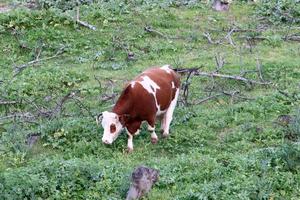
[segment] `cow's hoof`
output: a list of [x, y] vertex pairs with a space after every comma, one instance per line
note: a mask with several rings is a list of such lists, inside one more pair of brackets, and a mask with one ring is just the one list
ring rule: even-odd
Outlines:
[[167, 138], [169, 137], [169, 133], [164, 133], [163, 132], [162, 137], [166, 139]]
[[127, 151], [127, 153], [132, 153], [133, 152], [133, 148], [129, 148], [128, 146]]
[[157, 138], [151, 138], [151, 143], [153, 144], [157, 144], [158, 140]]

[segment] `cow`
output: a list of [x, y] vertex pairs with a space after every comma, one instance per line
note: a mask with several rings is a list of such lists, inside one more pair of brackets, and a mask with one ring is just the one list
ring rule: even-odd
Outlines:
[[119, 135], [122, 129], [125, 128], [128, 136], [128, 152], [133, 152], [133, 136], [138, 135], [142, 122], [145, 121], [148, 123], [148, 129], [151, 133], [151, 142], [155, 145], [158, 141], [158, 137], [155, 132], [155, 125], [156, 119], [159, 119], [161, 123], [161, 131], [164, 138], [168, 137], [169, 133], [170, 124], [172, 120], [174, 110], [176, 106], [179, 94], [180, 86], [180, 76], [172, 69], [170, 65], [165, 65], [161, 67], [153, 67], [146, 70], [139, 75], [126, 85], [111, 112], [105, 111], [98, 115], [96, 119], [97, 123], [101, 122], [104, 131], [102, 141], [105, 144], [112, 144]]

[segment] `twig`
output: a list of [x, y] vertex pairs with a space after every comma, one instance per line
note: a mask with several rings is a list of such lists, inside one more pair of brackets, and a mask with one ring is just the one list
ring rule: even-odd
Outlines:
[[260, 81], [264, 82], [264, 80], [262, 74], [261, 63], [259, 59], [258, 58], [257, 56], [256, 60], [256, 64], [259, 80], [260, 78]]
[[190, 71], [188, 74], [188, 75], [183, 85], [183, 90], [184, 104], [187, 105], [188, 105], [188, 101], [187, 103], [189, 92], [189, 86], [190, 84], [189, 79], [191, 78], [193, 71]]
[[13, 74], [14, 78], [16, 76], [26, 68], [29, 66], [33, 65], [37, 63], [49, 60], [57, 57], [61, 55], [64, 51], [64, 47], [61, 48], [52, 56], [40, 59], [37, 57], [36, 59], [29, 62], [16, 67], [15, 66], [14, 72], [14, 76]]
[[214, 72], [219, 72], [219, 70], [223, 67], [225, 63], [224, 58], [219, 54], [221, 53], [217, 53], [216, 55], [215, 53], [215, 59], [217, 67], [216, 65], [216, 71]]
[[212, 99], [216, 98], [220, 96], [224, 95], [224, 93], [220, 93], [216, 94], [212, 96], [206, 97], [195, 102], [194, 104], [200, 104]]

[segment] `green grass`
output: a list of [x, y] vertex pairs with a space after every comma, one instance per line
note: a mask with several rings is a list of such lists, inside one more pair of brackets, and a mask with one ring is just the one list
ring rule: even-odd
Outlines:
[[[231, 98], [226, 95], [199, 105], [193, 105], [186, 107], [181, 104], [175, 110], [170, 137], [166, 140], [160, 139], [157, 145], [151, 145], [150, 136], [144, 128], [141, 134], [134, 139], [134, 153], [126, 154], [127, 139], [123, 133], [111, 147], [101, 144], [102, 130], [88, 112], [73, 101], [66, 102], [63, 114], [51, 119], [37, 118], [34, 123], [25, 123], [20, 119], [0, 121], [0, 199], [124, 199], [129, 185], [130, 174], [137, 165], [147, 165], [160, 170], [160, 179], [146, 199], [300, 199], [299, 173], [300, 153], [299, 143], [284, 138], [286, 130], [275, 123], [278, 116], [284, 114], [295, 114], [299, 107], [300, 53], [299, 43], [273, 39], [258, 42], [251, 52], [245, 40], [239, 38], [248, 33], [234, 33], [232, 37], [237, 46], [233, 47], [225, 41], [223, 45], [209, 44], [202, 32], [210, 32], [213, 41], [223, 38], [227, 33], [219, 30], [232, 28], [233, 24], [244, 29], [253, 29], [261, 23], [257, 18], [254, 5], [243, 3], [236, 3], [232, 5], [230, 12], [215, 13], [203, 4], [195, 7], [165, 7], [140, 5], [127, 7], [107, 3], [81, 6], [81, 19], [96, 26], [98, 30], [94, 31], [74, 24], [70, 17], [75, 12], [69, 11], [65, 15], [53, 10], [16, 10], [4, 15], [0, 15], [0, 79], [1, 99], [21, 101], [18, 105], [0, 105], [1, 116], [16, 112], [36, 112], [35, 107], [30, 101], [43, 108], [52, 108], [56, 106], [56, 102], [70, 91], [80, 91], [77, 96], [93, 116], [107, 109], [113, 102], [100, 102], [100, 96], [105, 92], [105, 85], [110, 78], [114, 84], [113, 91], [119, 94], [124, 84], [146, 68], [155, 65], [170, 64], [177, 67], [189, 67], [202, 66], [201, 71], [215, 71], [215, 54], [219, 53], [225, 57], [226, 63], [221, 72], [225, 74], [239, 74], [241, 70], [255, 70], [257, 56], [262, 63], [264, 79], [274, 82], [272, 86], [248, 86], [236, 81], [215, 79], [215, 87], [226, 91], [239, 90], [241, 94], [249, 99]], [[14, 67], [34, 59], [35, 49], [44, 43], [41, 59], [53, 55], [61, 46], [65, 46], [66, 52], [59, 57], [28, 67], [15, 77], [12, 76]], [[213, 85], [212, 79], [205, 77], [195, 77], [191, 80], [189, 101], [192, 102], [210, 95], [206, 90]], [[285, 24], [275, 26], [270, 24], [261, 35], [270, 36], [272, 32], [283, 37], [287, 31], [296, 33], [296, 29], [289, 29]], [[41, 140], [30, 150], [25, 143], [26, 136], [31, 133], [40, 133]], [[146, 24], [165, 35], [170, 39], [143, 31]], [[135, 61], [128, 61], [124, 47], [135, 54]], [[13, 35], [12, 28], [17, 30], [19, 43]], [[257, 74], [249, 74], [249, 78], [258, 79]], [[94, 75], [99, 79], [103, 88], [101, 89]], [[20, 42], [29, 48], [20, 48]], [[279, 90], [286, 92], [289, 96], [282, 95]], [[50, 101], [44, 99], [50, 96]]]

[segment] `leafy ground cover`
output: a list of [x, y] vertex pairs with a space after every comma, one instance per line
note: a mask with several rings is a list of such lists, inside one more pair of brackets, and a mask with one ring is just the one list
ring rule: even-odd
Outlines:
[[[264, 15], [266, 9], [275, 7], [269, 3], [254, 4], [243, 1], [234, 1], [229, 12], [214, 12], [206, 3], [195, 1], [117, 1], [86, 2], [80, 6], [80, 18], [98, 28], [94, 31], [74, 23], [75, 10], [61, 4], [48, 5], [44, 0], [38, 9], [19, 8], [0, 15], [0, 114], [0, 199], [124, 199], [129, 185], [129, 178], [133, 169], [141, 164], [160, 169], [160, 179], [146, 199], [300, 199], [300, 149], [299, 145], [300, 127], [299, 101], [300, 97], [300, 47], [297, 38], [299, 34], [297, 20], [287, 23], [274, 15]], [[150, 66], [168, 64], [181, 68], [201, 67], [201, 71], [211, 72], [216, 70], [216, 57], [226, 60], [219, 73], [236, 75], [255, 70], [261, 65], [262, 79], [273, 82], [269, 85], [250, 85], [239, 81], [198, 76], [192, 76], [189, 85], [188, 106], [184, 104], [183, 94], [175, 111], [170, 136], [167, 140], [160, 139], [157, 145], [152, 145], [146, 129], [134, 140], [134, 153], [128, 155], [125, 151], [127, 141], [124, 133], [111, 147], [101, 144], [101, 127], [97, 127], [94, 116], [111, 107], [125, 82]], [[221, 95], [198, 105], [199, 99], [225, 92], [239, 91], [238, 95]], [[247, 79], [259, 80], [259, 73], [247, 73]], [[27, 142], [36, 135], [39, 139], [31, 146]], [[223, 38], [230, 33], [233, 43]], [[22, 65], [38, 59], [34, 65]], [[280, 10], [286, 12], [285, 7], [281, 5]], [[186, 75], [181, 81], [185, 83]], [[298, 12], [293, 11], [295, 18]]]

